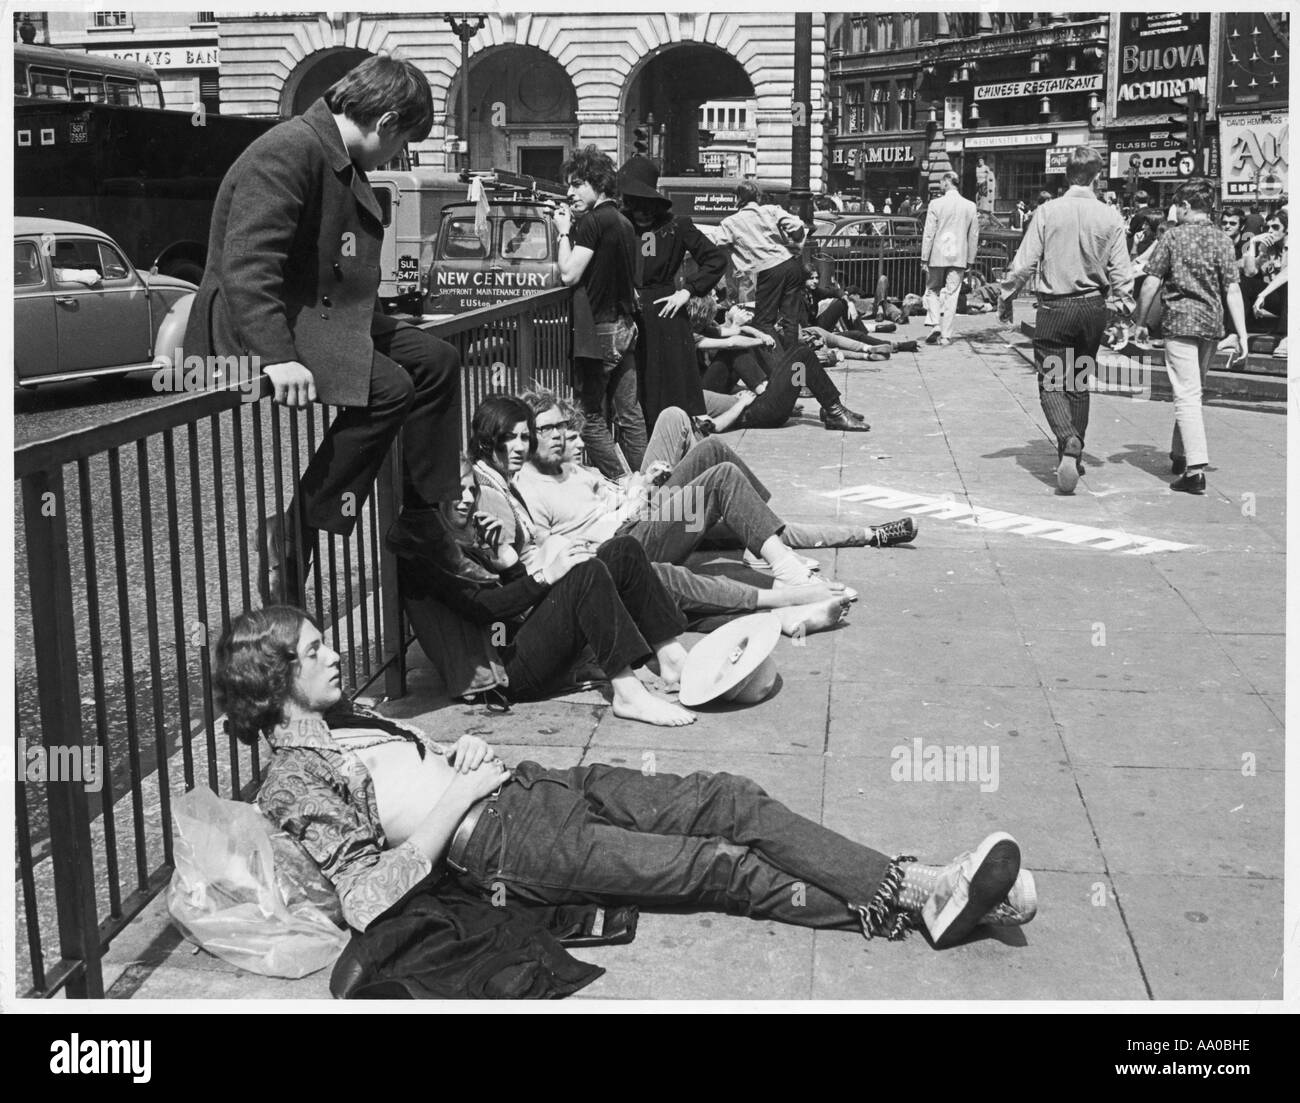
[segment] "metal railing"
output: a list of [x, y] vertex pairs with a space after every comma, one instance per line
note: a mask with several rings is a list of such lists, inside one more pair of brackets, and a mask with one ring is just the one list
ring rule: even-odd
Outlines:
[[[336, 411], [314, 407], [294, 411], [271, 403], [269, 382], [258, 376], [248, 390], [199, 391], [108, 423], [15, 449], [15, 474], [19, 496], [15, 575], [17, 873], [22, 902], [17, 931], [26, 935], [27, 956], [15, 963], [19, 990], [31, 996], [103, 997], [102, 955], [110, 942], [168, 882], [173, 868], [171, 793], [203, 784], [235, 800], [251, 796], [262, 771], [257, 747], [243, 747], [219, 727], [211, 680], [211, 650], [230, 618], [257, 602], [257, 534], [261, 518], [285, 513], [301, 474]], [[400, 509], [400, 448], [391, 451], [349, 537], [322, 535], [305, 600], [341, 657], [345, 687], [354, 698], [382, 680], [387, 697], [405, 693], [405, 632], [393, 561], [381, 539]], [[559, 288], [428, 328], [456, 346], [462, 355], [462, 445], [473, 409], [484, 395], [542, 384], [564, 394], [569, 388], [571, 289]]]
[[[859, 236], [820, 240], [814, 244], [814, 260], [824, 285], [832, 277], [844, 288], [856, 286], [864, 296], [873, 296], [879, 275], [889, 278], [891, 296], [900, 298], [908, 294], [923, 294], [927, 280], [920, 261], [922, 240], [920, 235], [901, 236]], [[1009, 266], [1016, 250], [1009, 242], [985, 241], [979, 245], [973, 267], [986, 280], [999, 279], [1001, 271]]]

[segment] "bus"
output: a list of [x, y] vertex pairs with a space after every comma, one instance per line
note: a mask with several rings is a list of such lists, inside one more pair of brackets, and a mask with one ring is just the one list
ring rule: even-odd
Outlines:
[[14, 47], [14, 98], [16, 103], [50, 101], [83, 102], [162, 109], [165, 103], [158, 74], [148, 66], [134, 62], [90, 55], [76, 51], [17, 43]]
[[224, 173], [252, 141], [280, 120], [220, 115], [182, 104], [166, 111], [157, 72], [144, 65], [55, 48], [15, 45], [15, 214], [59, 219], [90, 225], [116, 239], [134, 266], [198, 283], [203, 274], [213, 204]]

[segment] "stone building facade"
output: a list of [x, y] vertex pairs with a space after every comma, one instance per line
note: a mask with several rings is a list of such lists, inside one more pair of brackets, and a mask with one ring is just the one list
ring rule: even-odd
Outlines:
[[[698, 108], [706, 101], [739, 97], [755, 100], [756, 174], [760, 181], [789, 181], [791, 173], [794, 13], [531, 14], [493, 14], [469, 44], [470, 167], [534, 172], [556, 164], [576, 146], [594, 142], [620, 161], [631, 154], [634, 128], [648, 124], [654, 131], [667, 175], [700, 170]], [[408, 12], [220, 14], [221, 111], [228, 114], [289, 115], [302, 111], [335, 78], [369, 54], [387, 51], [415, 62], [427, 73], [434, 90], [437, 121], [430, 139], [418, 148], [421, 164], [441, 167], [452, 160], [443, 143], [455, 136], [464, 77], [460, 70], [460, 42], [440, 15]], [[820, 180], [825, 62], [824, 19], [814, 18], [812, 61], [812, 180]]]

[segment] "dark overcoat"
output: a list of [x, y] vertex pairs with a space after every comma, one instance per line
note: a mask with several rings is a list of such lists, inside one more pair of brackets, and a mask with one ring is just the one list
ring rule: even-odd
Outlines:
[[380, 277], [380, 254], [383, 236], [381, 209], [365, 174], [352, 163], [332, 115], [322, 99], [300, 116], [280, 124], [253, 142], [228, 171], [219, 190], [213, 213], [205, 274], [191, 312], [184, 348], [186, 355], [254, 355], [262, 366], [296, 360], [311, 370], [320, 402], [333, 405], [366, 406], [374, 351], [371, 329]]

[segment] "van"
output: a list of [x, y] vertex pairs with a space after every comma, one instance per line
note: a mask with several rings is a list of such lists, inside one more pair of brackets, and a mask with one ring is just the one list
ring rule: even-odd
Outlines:
[[475, 309], [496, 306], [508, 300], [562, 286], [558, 258], [558, 234], [550, 217], [551, 204], [531, 199], [491, 199], [487, 205], [486, 218], [480, 223], [477, 204], [469, 202], [447, 204], [436, 235], [424, 241], [419, 263], [421, 275], [421, 312], [426, 322], [440, 320]]
[[377, 170], [367, 174], [383, 215], [384, 237], [381, 253], [379, 298], [382, 308], [387, 312], [419, 313], [421, 309], [421, 254], [424, 243], [437, 234], [444, 206], [466, 200], [469, 180], [456, 173], [417, 167], [402, 171]]

